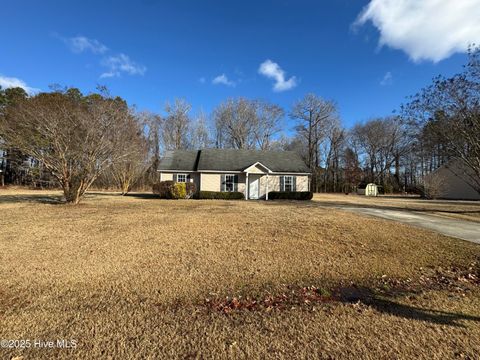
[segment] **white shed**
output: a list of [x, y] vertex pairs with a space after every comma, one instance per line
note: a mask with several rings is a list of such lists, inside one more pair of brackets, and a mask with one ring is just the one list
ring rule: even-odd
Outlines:
[[368, 196], [378, 196], [378, 185], [377, 185], [373, 183], [368, 183], [365, 189], [365, 195]]

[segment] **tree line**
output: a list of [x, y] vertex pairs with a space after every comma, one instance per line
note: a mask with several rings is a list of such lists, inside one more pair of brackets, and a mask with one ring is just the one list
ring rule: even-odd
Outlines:
[[438, 77], [428, 86], [409, 98], [395, 115], [370, 119], [356, 124], [348, 128], [342, 123], [336, 102], [310, 93], [294, 103], [288, 111], [268, 101], [240, 97], [225, 100], [208, 115], [203, 112], [192, 114], [192, 106], [184, 98], [165, 104], [164, 113], [138, 112], [123, 99], [111, 96], [106, 88], [98, 88], [97, 92], [85, 95], [75, 88], [56, 88], [49, 92], [29, 96], [20, 88], [0, 89], [0, 168], [4, 182], [28, 185], [59, 186], [63, 189], [67, 202], [78, 203], [85, 192], [91, 185], [120, 189], [124, 195], [136, 186], [149, 186], [157, 180], [156, 170], [163, 153], [168, 150], [214, 148], [222, 148], [297, 151], [312, 171], [312, 190], [318, 192], [352, 192], [358, 185], [373, 182], [383, 186], [386, 192], [421, 192], [427, 174], [452, 160], [461, 161], [468, 170], [466, 180], [480, 193], [480, 50], [472, 48], [468, 54], [468, 62], [461, 73], [449, 78]]

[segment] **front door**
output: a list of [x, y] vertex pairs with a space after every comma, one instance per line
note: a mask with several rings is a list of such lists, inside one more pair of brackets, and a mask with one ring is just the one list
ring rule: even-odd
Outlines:
[[250, 175], [252, 176], [249, 177], [249, 199], [258, 199], [259, 197], [259, 181], [260, 183], [259, 177]]

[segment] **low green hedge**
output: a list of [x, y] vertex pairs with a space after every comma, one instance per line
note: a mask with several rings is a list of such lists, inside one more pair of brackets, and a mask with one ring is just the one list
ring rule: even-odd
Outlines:
[[237, 200], [244, 199], [244, 194], [240, 192], [225, 192], [205, 191], [200, 191], [197, 197], [199, 199], [211, 199], [232, 200]]
[[288, 200], [311, 200], [313, 196], [312, 192], [303, 191], [305, 192], [281, 192], [273, 191], [268, 193], [268, 198], [272, 200], [279, 200], [283, 199]]

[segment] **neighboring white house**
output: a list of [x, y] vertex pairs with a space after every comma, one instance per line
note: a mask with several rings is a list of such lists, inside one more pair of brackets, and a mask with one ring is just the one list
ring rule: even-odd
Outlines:
[[454, 160], [456, 161], [451, 161], [430, 174], [426, 178], [426, 183], [430, 183], [437, 188], [435, 190], [439, 198], [458, 200], [480, 200], [480, 194], [470, 185], [474, 176], [473, 171], [464, 166], [460, 160]]
[[205, 149], [196, 151], [179, 150], [175, 151], [168, 151], [160, 162], [158, 170], [160, 175], [160, 181], [172, 180], [178, 182], [194, 182], [198, 191], [231, 192], [242, 192], [246, 199], [268, 199], [268, 193], [272, 191], [293, 192], [304, 192], [310, 190], [310, 173], [308, 167], [297, 153], [286, 151], [266, 151], [223, 149]]

